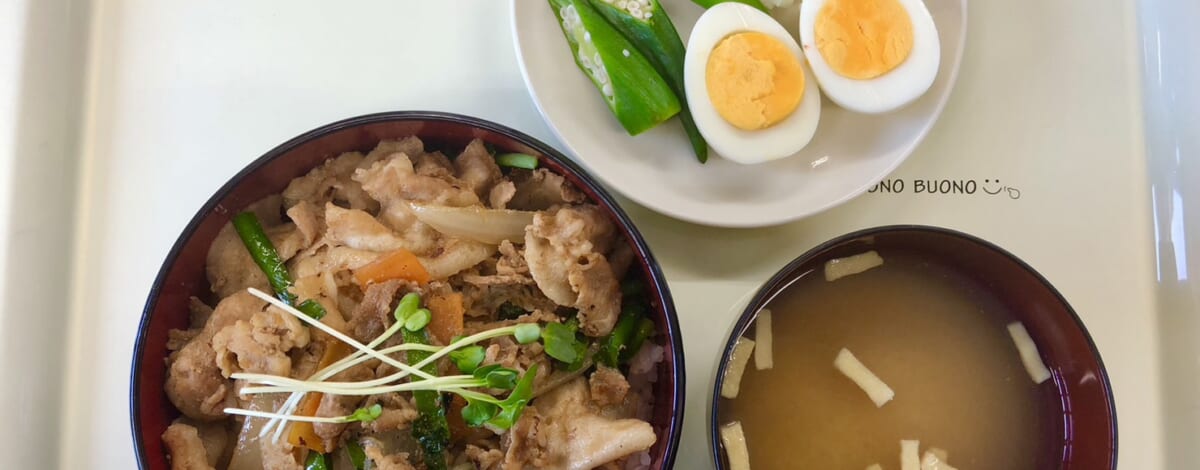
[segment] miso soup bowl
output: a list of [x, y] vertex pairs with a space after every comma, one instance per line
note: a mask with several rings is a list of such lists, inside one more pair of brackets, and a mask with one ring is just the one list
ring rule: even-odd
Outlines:
[[788, 287], [792, 281], [812, 270], [822, 270], [826, 261], [858, 254], [868, 250], [903, 251], [948, 267], [970, 278], [998, 299], [1024, 324], [1052, 375], [1049, 387], [1043, 387], [1044, 400], [1057, 404], [1056, 432], [1058, 455], [1048, 468], [1067, 470], [1115, 470], [1117, 446], [1116, 419], [1112, 390], [1099, 353], [1077, 314], [1058, 291], [1039, 273], [1012, 254], [991, 243], [967, 234], [943, 228], [911, 225], [902, 225], [866, 229], [837, 237], [808, 251], [786, 265], [757, 291], [735, 323], [723, 351], [712, 390], [709, 414], [710, 448], [717, 468], [723, 470], [731, 468], [720, 438], [718, 417], [723, 403], [720, 388], [737, 340], [747, 333], [760, 310], [776, 295]]
[[178, 414], [164, 393], [168, 331], [188, 325], [188, 297], [206, 298], [211, 295], [204, 271], [207, 249], [223, 225], [248, 204], [270, 194], [281, 192], [292, 179], [303, 175], [328, 159], [349, 151], [370, 151], [379, 141], [414, 135], [425, 141], [427, 148], [458, 152], [476, 137], [504, 152], [521, 152], [538, 157], [540, 166], [562, 175], [607, 213], [619, 231], [627, 238], [636, 255], [635, 269], [640, 269], [647, 281], [653, 307], [651, 316], [664, 339], [664, 354], [655, 391], [656, 408], [651, 422], [659, 438], [651, 450], [651, 469], [672, 469], [681, 430], [684, 389], [683, 349], [674, 305], [662, 272], [641, 235], [612, 197], [592, 176], [555, 149], [527, 135], [501, 125], [471, 117], [438, 112], [406, 111], [366, 115], [332, 123], [305, 133], [267, 152], [221, 186], [197, 212], [180, 235], [161, 266], [145, 305], [132, 360], [130, 395], [132, 438], [141, 470], [166, 470], [170, 467], [160, 435]]

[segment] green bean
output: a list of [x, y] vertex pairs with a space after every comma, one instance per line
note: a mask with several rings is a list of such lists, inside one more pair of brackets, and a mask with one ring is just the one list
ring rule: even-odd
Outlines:
[[293, 283], [284, 263], [253, 212], [247, 211], [235, 216], [231, 222], [239, 237], [247, 249], [256, 265], [264, 272], [272, 289], [281, 301], [296, 308], [314, 319], [321, 319], [326, 313], [323, 307], [311, 298], [297, 305], [297, 297], [289, 291]]

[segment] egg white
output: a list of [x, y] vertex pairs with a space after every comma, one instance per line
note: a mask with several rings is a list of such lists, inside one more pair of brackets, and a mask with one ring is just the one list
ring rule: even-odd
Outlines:
[[913, 43], [909, 56], [896, 68], [878, 77], [862, 80], [847, 78], [834, 71], [824, 59], [816, 45], [815, 34], [815, 24], [818, 14], [829, 0], [804, 0], [800, 6], [799, 25], [800, 37], [804, 52], [822, 90], [826, 96], [843, 108], [856, 112], [875, 114], [888, 112], [902, 107], [916, 100], [929, 89], [937, 75], [940, 62], [940, 43], [936, 25], [922, 0], [897, 0], [909, 15], [913, 29]]
[[[819, 90], [812, 72], [806, 65], [802, 51], [790, 34], [774, 19], [758, 10], [740, 3], [726, 2], [709, 8], [697, 21], [689, 37], [684, 65], [686, 94], [689, 107], [698, 128], [711, 147], [724, 158], [743, 164], [754, 164], [791, 156], [808, 144], [815, 132], [819, 120], [821, 103]], [[742, 130], [725, 121], [716, 110], [707, 92], [706, 79], [707, 64], [712, 51], [720, 41], [731, 34], [752, 31], [768, 34], [783, 43], [801, 63], [805, 79], [805, 87], [800, 104], [789, 116], [768, 128], [756, 130]]]

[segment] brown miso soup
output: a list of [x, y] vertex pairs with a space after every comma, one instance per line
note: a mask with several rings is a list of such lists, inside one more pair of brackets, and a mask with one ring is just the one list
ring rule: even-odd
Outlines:
[[[820, 269], [809, 272], [768, 302], [772, 318], [774, 368], [758, 371], [752, 359], [745, 369], [737, 399], [721, 399], [718, 424], [741, 421], [753, 470], [790, 469], [863, 469], [877, 463], [884, 469], [900, 469], [900, 439], [920, 440], [920, 455], [932, 447], [946, 450], [949, 464], [964, 470], [1011, 470], [1057, 468], [1061, 460], [1060, 407], [1053, 379], [1036, 385], [1024, 367], [1005, 325], [1016, 320], [1001, 302], [980, 285], [948, 267], [902, 252], [880, 250], [884, 265], [828, 282]], [[891, 401], [878, 408], [861, 388], [833, 366], [840, 349], [846, 348], [896, 393]], [[742, 336], [753, 339], [756, 333], [753, 325]]]

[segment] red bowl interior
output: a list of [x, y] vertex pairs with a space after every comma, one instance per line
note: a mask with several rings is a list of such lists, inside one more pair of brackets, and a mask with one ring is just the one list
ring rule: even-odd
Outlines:
[[[794, 278], [815, 269], [820, 270], [827, 260], [858, 254], [870, 249], [911, 252], [951, 268], [971, 278], [998, 298], [1026, 327], [1051, 371], [1054, 387], [1042, 387], [1044, 412], [1059, 416], [1054, 425], [1061, 454], [1037, 467], [1070, 470], [1115, 469], [1117, 444], [1116, 421], [1112, 390], [1098, 351], [1078, 316], [1062, 296], [1036, 271], [1010, 253], [988, 242], [966, 234], [942, 228], [918, 226], [890, 226], [863, 230], [836, 238], [809, 251], [786, 266], [760, 289], [737, 322], [727, 343], [716, 377], [723, 377], [734, 345], [750, 326], [755, 315], [774, 295], [787, 287]], [[710, 447], [719, 470], [729, 467], [717, 434], [719, 391], [714, 385], [710, 415]]]
[[640, 233], [608, 193], [585, 172], [557, 151], [526, 135], [498, 124], [464, 116], [431, 112], [391, 112], [353, 118], [316, 129], [283, 144], [257, 159], [217, 191], [193, 218], [174, 245], [160, 269], [145, 306], [133, 358], [130, 401], [133, 436], [140, 469], [167, 470], [169, 466], [160, 436], [178, 414], [164, 393], [168, 330], [187, 327], [189, 297], [207, 298], [210, 294], [205, 272], [205, 259], [209, 245], [229, 219], [246, 205], [268, 195], [281, 192], [292, 179], [302, 175], [329, 158], [348, 151], [368, 151], [382, 140], [417, 135], [431, 148], [460, 149], [476, 137], [504, 151], [525, 153], [539, 157], [541, 166], [566, 177], [606, 211], [633, 246], [650, 289], [658, 329], [665, 337], [665, 355], [656, 387], [656, 407], [652, 424], [660, 438], [651, 451], [653, 468], [671, 469], [681, 430], [684, 389], [683, 350], [674, 306], [664, 277]]

